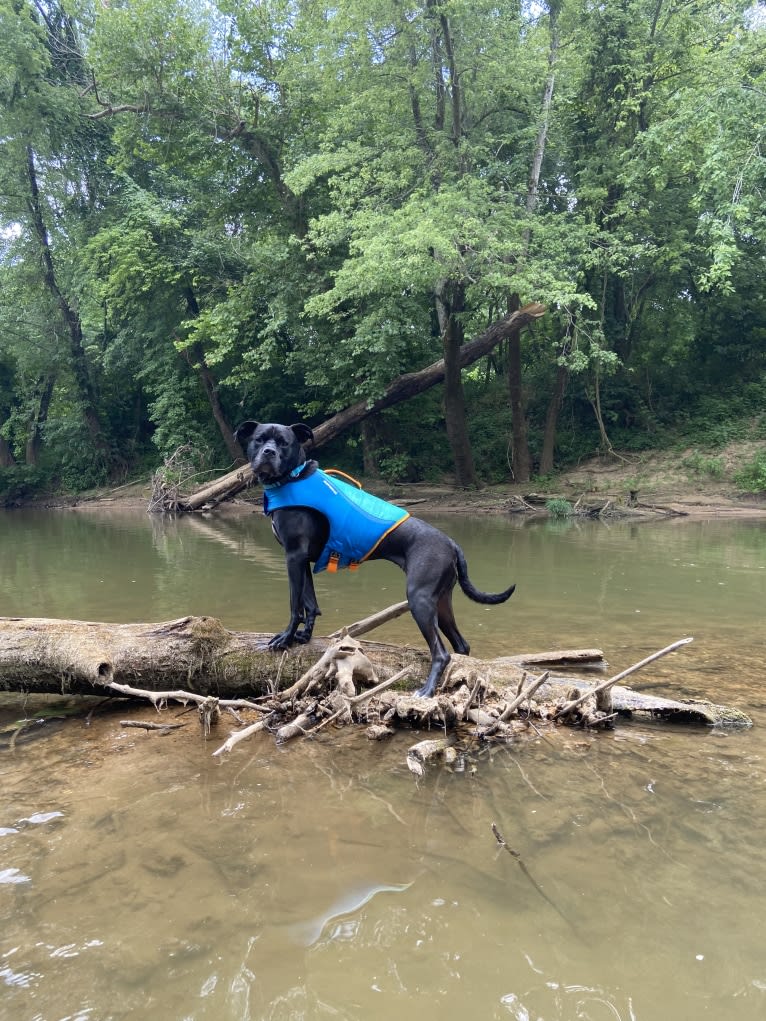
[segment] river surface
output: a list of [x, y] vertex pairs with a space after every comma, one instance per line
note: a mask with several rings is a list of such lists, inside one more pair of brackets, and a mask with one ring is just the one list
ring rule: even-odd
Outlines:
[[[419, 737], [404, 732], [381, 746], [348, 728], [277, 748], [265, 734], [240, 744], [223, 762], [210, 754], [231, 727], [225, 722], [212, 744], [192, 724], [167, 736], [120, 728], [120, 718], [151, 718], [150, 711], [133, 707], [62, 720], [11, 739], [0, 732], [0, 1021], [224, 1021], [314, 1019], [425, 1021], [698, 1021], [761, 1021], [766, 1015], [766, 669], [766, 523], [718, 521], [607, 525], [451, 517], [438, 523], [463, 544], [476, 586], [494, 592], [515, 580], [517, 593], [502, 607], [481, 607], [456, 594], [457, 619], [479, 657], [567, 647], [603, 647], [612, 673], [685, 635], [696, 641], [632, 678], [638, 689], [735, 705], [752, 716], [754, 728], [729, 730], [634, 721], [597, 734], [562, 728], [469, 758], [465, 773], [433, 769], [419, 782], [406, 768], [406, 748]], [[287, 592], [281, 553], [261, 515], [167, 521], [127, 511], [0, 512], [0, 615], [159, 622], [192, 613], [215, 615], [231, 628], [274, 632], [287, 622]], [[402, 598], [403, 578], [396, 568], [376, 562], [351, 575], [318, 577], [321, 634]], [[41, 711], [16, 695], [0, 700], [0, 728]], [[422, 643], [408, 617], [382, 628], [380, 640]], [[497, 846], [490, 824], [495, 823], [524, 864]]]

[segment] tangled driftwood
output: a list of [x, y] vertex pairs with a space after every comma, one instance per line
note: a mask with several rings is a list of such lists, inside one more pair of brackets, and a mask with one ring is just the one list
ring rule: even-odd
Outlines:
[[[453, 665], [439, 695], [429, 700], [390, 689], [408, 672], [407, 668], [357, 695], [354, 682], [376, 680], [374, 671], [361, 646], [344, 632], [297, 682], [262, 707], [268, 718], [230, 737], [214, 754], [230, 751], [237, 742], [268, 725], [275, 732], [279, 744], [296, 737], [315, 734], [329, 723], [354, 723], [368, 725], [368, 737], [376, 740], [394, 734], [394, 727], [405, 722], [418, 728], [429, 727], [450, 731], [465, 721], [473, 723], [473, 736], [479, 740], [510, 739], [521, 730], [527, 730], [534, 719], [548, 724], [560, 719], [590, 728], [610, 726], [620, 710], [615, 710], [612, 697], [617, 681], [690, 642], [691, 638], [678, 641], [597, 686], [588, 686], [584, 693], [572, 684], [550, 688], [550, 671], [528, 679], [526, 670], [515, 688], [501, 688], [460, 664]], [[406, 762], [411, 771], [421, 776], [427, 764], [438, 758], [451, 765], [459, 757], [451, 737], [422, 740], [409, 749]], [[689, 710], [688, 704], [678, 702], [678, 706]], [[338, 667], [346, 663], [345, 675]], [[737, 722], [747, 722], [741, 714]]]
[[[621, 679], [692, 641], [682, 639], [600, 684], [551, 672], [576, 665], [582, 668], [605, 665], [600, 650], [568, 650], [486, 660], [454, 655], [440, 692], [428, 700], [398, 689], [407, 681], [414, 688], [427, 668], [427, 657], [416, 650], [361, 641], [356, 637], [407, 608], [405, 602], [348, 627], [331, 639], [319, 639], [280, 656], [267, 649], [268, 636], [229, 631], [213, 618], [186, 618], [162, 624], [115, 625], [42, 619], [0, 618], [0, 690], [116, 695], [149, 699], [160, 712], [172, 700], [196, 706], [205, 737], [220, 725], [222, 709], [241, 725], [213, 753], [219, 757], [256, 732], [270, 731], [279, 743], [351, 723], [364, 726], [370, 739], [384, 739], [403, 726], [449, 733], [462, 730], [478, 741], [510, 740], [521, 733], [560, 722], [588, 728], [610, 727], [618, 716], [645, 713], [653, 717], [717, 724], [751, 724], [740, 710], [703, 701], [679, 701], [642, 694], [617, 684]], [[430, 760], [454, 761], [457, 755], [451, 740], [441, 736], [416, 743], [407, 757], [408, 767], [420, 774]], [[257, 716], [253, 722], [242, 719], [241, 712]]]

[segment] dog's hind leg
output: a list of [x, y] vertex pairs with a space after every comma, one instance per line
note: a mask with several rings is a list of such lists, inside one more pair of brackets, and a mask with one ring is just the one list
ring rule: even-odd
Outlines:
[[459, 630], [455, 621], [452, 603], [452, 587], [442, 594], [437, 603], [438, 627], [448, 640], [456, 653], [466, 655], [470, 654], [470, 646]]
[[429, 647], [431, 658], [431, 665], [425, 685], [416, 693], [422, 697], [432, 697], [442, 677], [451, 657], [439, 634], [437, 602], [438, 596], [431, 585], [425, 585], [415, 576], [407, 575], [407, 596], [411, 613]]

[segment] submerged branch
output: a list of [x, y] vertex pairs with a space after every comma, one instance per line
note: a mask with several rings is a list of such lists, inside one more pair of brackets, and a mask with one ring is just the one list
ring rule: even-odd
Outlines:
[[494, 822], [492, 822], [491, 828], [500, 848], [505, 850], [512, 856], [519, 866], [526, 877], [538, 893], [556, 912], [567, 924], [573, 931], [577, 933], [577, 929], [573, 922], [569, 919], [537, 882], [531, 874], [523, 861], [519, 852], [510, 847], [507, 843]]

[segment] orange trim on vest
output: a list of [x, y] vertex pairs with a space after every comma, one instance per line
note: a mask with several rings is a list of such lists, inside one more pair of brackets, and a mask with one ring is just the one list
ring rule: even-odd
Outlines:
[[330, 476], [337, 477], [355, 486], [356, 488], [361, 490], [363, 488], [361, 483], [350, 475], [339, 469], [333, 468], [323, 469], [325, 474]]
[[383, 533], [375, 544], [362, 559], [361, 563], [367, 561], [386, 537], [391, 533], [410, 517], [409, 513], [407, 512], [406, 516], [393, 524]]

